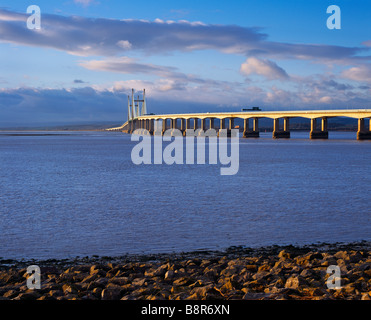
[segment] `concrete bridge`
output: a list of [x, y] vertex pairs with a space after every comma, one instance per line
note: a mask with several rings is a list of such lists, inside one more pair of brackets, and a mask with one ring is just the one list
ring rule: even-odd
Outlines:
[[[269, 118], [273, 120], [273, 138], [290, 138], [290, 127], [289, 123], [291, 118], [309, 118], [311, 122], [310, 139], [328, 139], [328, 133], [327, 123], [329, 118], [340, 117], [345, 117], [358, 119], [358, 123], [357, 140], [371, 140], [371, 109], [318, 110], [282, 111], [254, 111], [203, 113], [165, 114], [161, 115], [147, 114], [146, 110], [145, 91], [143, 91], [143, 98], [135, 100], [132, 93], [132, 99], [130, 104], [130, 96], [128, 99], [128, 121], [120, 127], [108, 129], [110, 131], [119, 131], [131, 133], [137, 129], [146, 129], [150, 134], [154, 134], [155, 128], [161, 127], [160, 132], [162, 133], [168, 129], [178, 129], [185, 135], [188, 130], [195, 130], [200, 129], [205, 131], [208, 129], [227, 129], [228, 134], [235, 127], [234, 122], [235, 118], [243, 119], [244, 124], [243, 133], [243, 138], [255, 138], [259, 137], [259, 119], [265, 118]], [[142, 108], [139, 107], [139, 102], [142, 102]], [[137, 112], [142, 109], [143, 113]], [[368, 123], [366, 126], [366, 119]]]

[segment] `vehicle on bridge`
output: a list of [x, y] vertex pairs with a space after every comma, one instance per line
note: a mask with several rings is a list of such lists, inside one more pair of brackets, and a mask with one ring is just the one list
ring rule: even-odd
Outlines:
[[253, 111], [263, 111], [258, 107], [253, 107], [249, 109], [245, 108], [241, 109], [242, 112]]

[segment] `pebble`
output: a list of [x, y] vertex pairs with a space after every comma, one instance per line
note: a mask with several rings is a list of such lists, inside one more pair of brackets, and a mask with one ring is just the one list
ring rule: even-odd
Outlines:
[[[165, 260], [141, 262], [137, 261], [108, 263], [101, 262], [66, 267], [56, 260], [54, 264], [42, 268], [41, 289], [28, 290], [26, 283], [28, 276], [23, 268], [0, 266], [0, 300], [152, 300], [213, 300], [217, 299], [272, 300], [298, 299], [303, 300], [335, 300], [340, 299], [371, 300], [371, 249], [353, 249], [325, 252], [313, 251], [303, 252], [293, 246], [279, 251], [248, 254], [236, 250], [230, 255], [212, 257], [176, 258], [172, 259], [167, 256]], [[326, 272], [328, 265], [339, 265], [341, 272], [341, 289], [327, 289], [327, 280], [330, 275]]]

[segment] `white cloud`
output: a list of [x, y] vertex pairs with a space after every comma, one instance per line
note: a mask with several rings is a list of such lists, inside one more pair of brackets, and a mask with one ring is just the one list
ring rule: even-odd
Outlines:
[[77, 4], [80, 4], [84, 6], [88, 6], [94, 2], [94, 0], [75, 0], [73, 1]]
[[132, 48], [132, 44], [129, 41], [125, 40], [121, 40], [117, 42], [117, 45], [125, 50], [130, 50]]
[[[123, 20], [100, 18], [95, 19], [78, 16], [64, 16], [44, 13], [42, 21], [44, 32], [32, 32], [24, 27], [24, 21], [28, 18], [27, 14], [0, 9], [0, 41], [32, 46], [52, 48], [76, 55], [91, 56], [114, 56], [128, 50], [140, 50], [149, 55], [182, 51], [207, 50], [217, 50], [224, 53], [284, 59], [320, 59], [328, 61], [343, 61], [347, 59], [355, 61], [367, 61], [371, 58], [365, 55], [359, 56], [369, 50], [368, 46], [351, 47], [317, 44], [302, 44], [267, 41], [268, 36], [258, 28], [227, 25], [205, 24], [199, 21], [193, 22], [186, 20], [173, 21], [157, 19], [153, 21], [133, 19], [127, 19]], [[92, 0], [75, 0], [75, 2], [85, 6], [96, 2]], [[275, 74], [282, 76], [282, 71]]]
[[329, 96], [324, 96], [320, 98], [319, 101], [323, 103], [331, 103], [333, 102], [333, 98]]
[[363, 65], [365, 66], [361, 66], [353, 67], [342, 72], [341, 75], [344, 78], [356, 81], [362, 81], [371, 82], [371, 67], [367, 65]]
[[248, 76], [254, 74], [263, 76], [268, 79], [272, 80], [275, 79], [283, 79], [288, 78], [288, 76], [284, 69], [280, 67], [275, 63], [269, 60], [260, 59], [253, 57], [251, 57], [246, 60], [246, 62], [241, 65], [240, 72], [244, 75]]

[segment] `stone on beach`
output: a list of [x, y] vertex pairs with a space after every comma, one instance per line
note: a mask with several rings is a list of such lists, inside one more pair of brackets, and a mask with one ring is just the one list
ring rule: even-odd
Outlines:
[[[348, 245], [340, 250], [307, 250], [292, 247], [267, 249], [255, 252], [234, 251], [230, 253], [215, 253], [201, 258], [197, 256], [180, 257], [168, 255], [163, 258], [152, 261], [121, 261], [117, 258], [114, 263], [97, 259], [90, 264], [84, 259], [84, 264], [66, 265], [58, 261], [41, 267], [41, 290], [28, 290], [26, 283], [28, 276], [24, 265], [8, 267], [0, 264], [0, 300], [7, 300], [166, 300], [215, 300], [222, 299], [267, 300], [295, 299], [330, 300], [342, 299], [371, 300], [371, 251], [369, 245], [361, 247]], [[326, 272], [329, 265], [339, 265], [341, 272], [341, 289], [327, 289], [327, 281], [331, 275]]]

